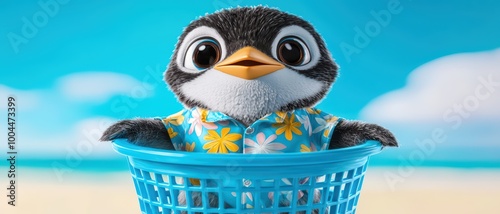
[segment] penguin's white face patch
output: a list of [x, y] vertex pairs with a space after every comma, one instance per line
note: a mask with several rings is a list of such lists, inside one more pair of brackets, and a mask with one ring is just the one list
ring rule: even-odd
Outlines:
[[280, 108], [298, 100], [309, 98], [315, 96], [323, 89], [324, 85], [321, 81], [315, 80], [302, 75], [288, 68], [285, 68], [280, 70], [253, 80], [247, 80], [232, 76], [214, 69], [208, 70], [197, 78], [182, 85], [181, 90], [183, 94], [191, 99], [198, 101], [206, 105], [209, 109], [222, 112], [244, 120], [251, 119], [257, 119], [270, 112], [280, 110]]
[[177, 64], [183, 72], [196, 73], [209, 68], [226, 57], [226, 46], [224, 41], [218, 32], [212, 28], [204, 26], [199, 27], [194, 29], [186, 35], [181, 44], [177, 53], [176, 60]]
[[[282, 28], [273, 41], [272, 46], [271, 52], [274, 58], [298, 70], [307, 70], [315, 66], [318, 62], [320, 58], [320, 53], [319, 48], [313, 36], [305, 29], [296, 25], [292, 25]], [[294, 49], [300, 50], [301, 54], [300, 55], [295, 57], [287, 52], [292, 52], [290, 51]], [[287, 57], [293, 62], [288, 62]]]

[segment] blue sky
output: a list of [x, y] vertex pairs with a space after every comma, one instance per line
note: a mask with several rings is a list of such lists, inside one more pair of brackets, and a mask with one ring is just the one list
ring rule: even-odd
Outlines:
[[[422, 65], [440, 65], [441, 60], [458, 53], [482, 53], [483, 59], [496, 54], [492, 51], [500, 47], [500, 3], [493, 1], [407, 1], [320, 1], [314, 4], [303, 1], [247, 1], [243, 0], [213, 1], [185, 1], [181, 2], [154, 1], [142, 4], [137, 1], [83, 1], [71, 0], [51, 5], [48, 10], [42, 5], [57, 1], [44, 0], [20, 3], [6, 0], [0, 3], [0, 15], [3, 21], [0, 30], [0, 55], [2, 71], [0, 82], [0, 109], [4, 112], [5, 96], [13, 93], [19, 100], [19, 141], [26, 149], [39, 148], [61, 155], [69, 148], [76, 148], [89, 132], [101, 130], [113, 120], [138, 117], [167, 116], [182, 108], [160, 79], [183, 27], [196, 17], [226, 7], [240, 5], [269, 5], [300, 16], [310, 21], [324, 38], [330, 51], [341, 68], [340, 76], [326, 99], [319, 105], [321, 109], [345, 118], [372, 120], [393, 129], [403, 145], [401, 149], [391, 149], [379, 158], [398, 161], [399, 156], [407, 157], [416, 148], [415, 139], [424, 139], [437, 127], [445, 127], [448, 141], [427, 159], [458, 161], [457, 154], [473, 148], [470, 159], [478, 161], [500, 161], [493, 153], [484, 155], [485, 150], [500, 149], [498, 135], [494, 133], [495, 127], [500, 127], [498, 118], [485, 107], [477, 108], [459, 128], [449, 128], [452, 124], [435, 117], [449, 105], [467, 95], [468, 91], [456, 92], [457, 99], [433, 108], [431, 104], [442, 97], [419, 100], [430, 109], [420, 108], [422, 112], [438, 112], [421, 121], [411, 117], [386, 118], [380, 106], [397, 106], [391, 93], [407, 89], [414, 73], [428, 76], [416, 79], [421, 96], [428, 97], [436, 93], [424, 89], [446, 90], [439, 87], [426, 87], [433, 79], [433, 69]], [[94, 144], [93, 150], [88, 156], [109, 156], [109, 145]], [[467, 81], [476, 67], [471, 66], [462, 76], [449, 78], [458, 81]], [[410, 108], [402, 106], [393, 110], [400, 115], [414, 115]], [[391, 18], [381, 22], [375, 14], [381, 14], [388, 10]], [[358, 28], [366, 36], [365, 41], [356, 46], [356, 38], [360, 38]], [[482, 147], [468, 146], [464, 139], [481, 142]], [[458, 58], [481, 64], [489, 64], [475, 60], [474, 55]], [[356, 53], [346, 54], [346, 44], [356, 48]], [[32, 24], [36, 30], [26, 35], [26, 26]], [[13, 37], [24, 38], [23, 43], [13, 44]], [[488, 69], [497, 65], [493, 63], [481, 75], [488, 77]], [[28, 153], [33, 157], [44, 156], [33, 151]], [[498, 93], [492, 93], [492, 100], [498, 100]], [[457, 69], [463, 66], [457, 65], [448, 69]], [[499, 69], [490, 71], [498, 75]], [[489, 127], [491, 130], [477, 127]]]

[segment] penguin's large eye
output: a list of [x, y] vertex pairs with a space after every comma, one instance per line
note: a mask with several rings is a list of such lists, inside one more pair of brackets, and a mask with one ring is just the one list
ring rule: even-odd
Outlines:
[[213, 66], [220, 60], [221, 56], [221, 49], [219, 43], [215, 39], [211, 38], [203, 38], [198, 40], [197, 40], [191, 44], [186, 53], [184, 61], [184, 67], [195, 70], [203, 70]]
[[310, 53], [308, 48], [303, 41], [296, 37], [285, 37], [279, 41], [276, 51], [277, 56], [280, 61], [291, 66], [298, 66], [306, 64], [310, 61]]

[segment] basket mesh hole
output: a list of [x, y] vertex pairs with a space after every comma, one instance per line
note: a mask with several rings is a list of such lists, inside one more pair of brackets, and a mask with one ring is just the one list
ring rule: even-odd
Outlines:
[[142, 170], [137, 170], [138, 173], [136, 174], [140, 177], [138, 178], [145, 179], [145, 177], [146, 179], [145, 174], [147, 174], [147, 172]]
[[341, 196], [343, 196], [343, 194], [346, 184], [344, 183], [342, 183], [342, 184], [330, 187], [329, 195], [328, 200], [330, 202], [334, 202], [339, 201], [339, 199], [345, 198]]
[[349, 194], [351, 190], [352, 183], [348, 182], [350, 183], [346, 183], [342, 185], [343, 187], [342, 195], [342, 199], [347, 199], [349, 198]]
[[[215, 208], [219, 208], [219, 197], [217, 192], [204, 192], [206, 193], [202, 195], [202, 203], [203, 207]], [[223, 205], [222, 208], [224, 207]]]
[[323, 188], [315, 188], [314, 191], [313, 204], [319, 204], [323, 202], [325, 200], [323, 199], [325, 196], [325, 191], [324, 193]]
[[142, 178], [142, 173], [141, 175], [142, 171], [141, 170], [137, 168], [132, 168], [134, 169], [130, 171], [134, 172], [132, 174], [138, 178]]
[[151, 184], [146, 184], [146, 187], [147, 195], [146, 195], [151, 202], [159, 202], [159, 198], [157, 190], [157, 187]]
[[348, 173], [343, 173], [344, 175], [343, 176], [343, 180], [347, 179], [351, 177], [352, 177], [353, 171], [354, 170], [349, 170]]
[[350, 211], [353, 210], [354, 206], [354, 200], [348, 200], [346, 209]]
[[184, 182], [185, 184], [184, 179], [185, 179], [184, 177], [176, 176], [175, 176], [174, 180], [174, 184], [182, 186], [184, 186]]
[[147, 181], [150, 180], [151, 180], [150, 172], [146, 171], [142, 170], [144, 171], [141, 171], [142, 175], [142, 178]]
[[362, 187], [362, 185], [361, 185], [363, 181], [364, 177], [365, 176], [361, 176], [358, 180], [359, 180], [358, 187], [357, 185], [357, 190], [358, 192], [361, 191]]
[[159, 188], [158, 190], [158, 194], [160, 198], [161, 203], [164, 204], [168, 204], [168, 205], [172, 204], [171, 198], [170, 195], [170, 190], [167, 188]]
[[203, 203], [202, 196], [201, 192], [197, 191], [188, 191], [188, 193], [187, 197], [191, 198], [190, 199], [190, 206], [193, 207], [203, 207]]
[[180, 190], [179, 192], [178, 190], [177, 198], [177, 202], [178, 206], [185, 207], [187, 207], [187, 203], [186, 192], [184, 190]]
[[154, 177], [153, 180], [154, 180], [158, 183], [162, 183], [161, 184], [165, 183], [162, 178], [162, 175], [157, 173], [155, 173], [153, 177]]
[[278, 207], [290, 207], [290, 204], [285, 201], [287, 200], [284, 200], [283, 195], [284, 192], [281, 192], [277, 191], [279, 192], [274, 192], [273, 195], [273, 200], [275, 201], [274, 204], [278, 204]]
[[147, 197], [146, 186], [145, 188], [144, 182], [140, 181], [141, 180], [136, 180], [136, 186], [137, 184], [136, 190], [137, 188], [137, 194], [141, 196], [142, 197]]
[[188, 181], [188, 186], [200, 186], [201, 184], [200, 179], [196, 178], [189, 178]]
[[316, 176], [316, 183], [318, 184], [322, 184], [326, 182], [326, 175], [319, 175], [321, 176]]
[[[308, 206], [310, 200], [309, 199], [309, 195], [310, 191], [306, 190], [298, 190], [297, 193], [297, 205], [300, 206]], [[311, 196], [311, 201], [315, 199], [313, 199], [314, 195], [314, 192]]]
[[156, 181], [155, 177], [155, 173], [151, 172], [149, 172], [149, 179], [153, 181]]
[[168, 184], [170, 184], [170, 180], [169, 176], [165, 174], [161, 174], [161, 181], [162, 179], [163, 183]]
[[234, 193], [230, 193], [236, 198], [237, 202], [239, 200], [241, 204], [242, 207], [246, 209], [250, 209], [253, 208], [252, 203], [253, 205], [255, 200], [259, 200], [259, 197], [251, 192], [243, 192], [239, 194], [235, 193], [237, 192], [232, 192]]
[[306, 177], [298, 179], [298, 184], [301, 185], [309, 185], [311, 184], [311, 180], [310, 177]]
[[156, 202], [160, 202], [160, 200], [158, 188], [157, 186], [153, 186], [155, 194], [156, 195], [155, 200]]
[[357, 191], [358, 193], [358, 191], [360, 180], [361, 179], [357, 178], [356, 179], [352, 181], [350, 190], [350, 194], [352, 195], [356, 193]]
[[342, 181], [344, 177], [344, 174], [347, 174], [343, 172], [339, 172], [337, 173], [332, 174], [331, 181], [337, 183], [343, 182]]
[[278, 191], [266, 191], [267, 192], [263, 193], [265, 198], [269, 200], [269, 204], [267, 204], [267, 207], [279, 207], [279, 195]]
[[355, 176], [359, 176], [363, 174], [364, 172], [365, 167], [364, 166], [360, 166], [362, 167], [358, 167], [356, 170], [356, 172]]
[[339, 205], [339, 213], [346, 213], [347, 209], [346, 211], [346, 203], [345, 202], [340, 204]]

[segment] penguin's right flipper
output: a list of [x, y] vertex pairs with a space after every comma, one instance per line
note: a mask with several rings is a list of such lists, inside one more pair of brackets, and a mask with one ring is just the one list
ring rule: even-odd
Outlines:
[[123, 120], [116, 123], [111, 126], [105, 131], [100, 139], [102, 141], [111, 141], [115, 139], [126, 139], [130, 142], [140, 146], [156, 148], [170, 150], [175, 150], [171, 142], [170, 138], [166, 129], [164, 125], [161, 120], [149, 119], [134, 119], [132, 120]]
[[354, 121], [342, 120], [337, 125], [334, 130], [331, 140], [329, 148], [330, 149], [340, 148], [353, 146], [364, 143], [368, 140], [375, 140], [380, 142], [384, 146], [398, 146], [397, 140], [392, 133], [388, 130], [376, 124], [366, 123], [358, 121]]

